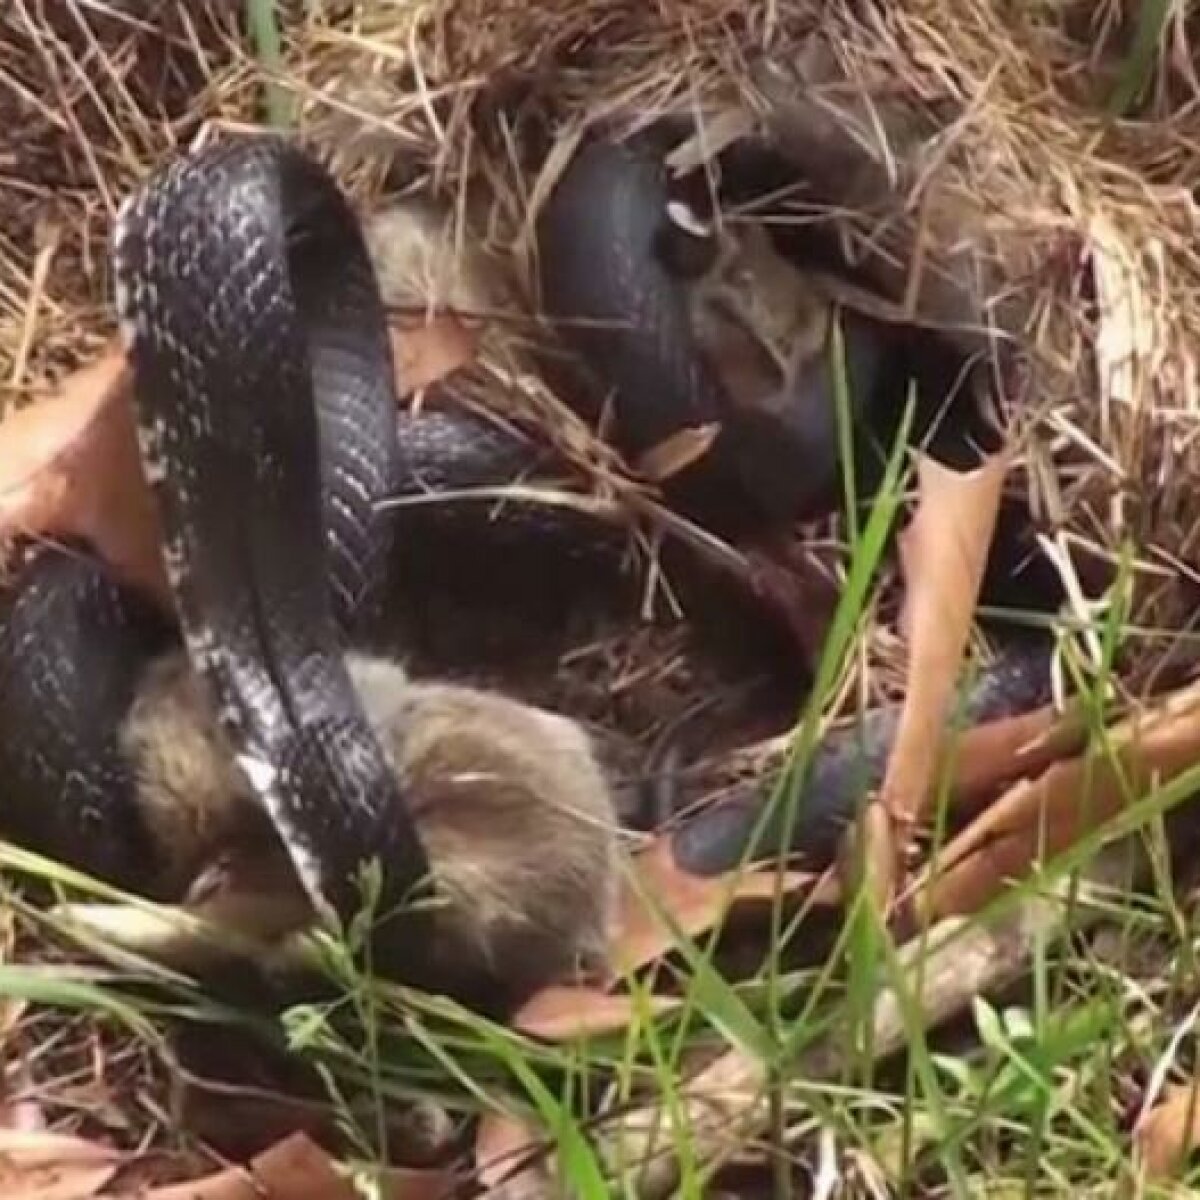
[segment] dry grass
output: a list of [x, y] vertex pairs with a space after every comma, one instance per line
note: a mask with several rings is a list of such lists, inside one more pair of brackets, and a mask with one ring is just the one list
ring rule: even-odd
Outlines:
[[127, 189], [172, 147], [186, 141], [205, 112], [216, 107], [219, 77], [222, 106], [234, 107], [237, 76], [227, 43], [229, 6], [176, 6], [174, 19], [152, 26], [125, 13], [134, 7], [17, 0], [0, 15], [0, 122], [20, 135], [6, 138], [0, 161], [0, 368], [4, 385], [18, 400], [86, 357], [114, 325], [108, 301], [106, 238], [115, 207]]

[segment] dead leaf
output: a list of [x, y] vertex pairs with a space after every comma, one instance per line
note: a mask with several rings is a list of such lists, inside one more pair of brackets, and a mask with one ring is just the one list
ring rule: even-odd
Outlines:
[[791, 894], [813, 883], [813, 874], [787, 871], [780, 875], [774, 867], [744, 870], [708, 877], [693, 875], [680, 869], [674, 860], [669, 838], [657, 838], [633, 860], [636, 880], [627, 880], [617, 934], [614, 939], [613, 952], [618, 971], [633, 971], [671, 951], [676, 935], [646, 900], [647, 896], [665, 909], [683, 932], [693, 938], [714, 927], [731, 905], [747, 902], [770, 902], [782, 886], [783, 894]]
[[129, 402], [130, 376], [122, 350], [114, 342], [98, 360], [67, 378], [56, 394], [15, 411], [0, 422], [0, 543], [19, 535], [83, 538], [131, 583], [143, 585], [166, 603], [169, 595], [161, 558], [157, 512], [142, 475]]
[[638, 473], [648, 480], [660, 483], [671, 478], [703, 457], [711, 447], [720, 432], [720, 424], [710, 423], [702, 426], [686, 427], [669, 436], [643, 453], [634, 465]]
[[1145, 1115], [1134, 1130], [1134, 1145], [1147, 1179], [1162, 1179], [1176, 1173], [1191, 1151], [1200, 1145], [1200, 1079], [1188, 1085], [1176, 1085], [1165, 1087], [1161, 1101]]
[[1087, 729], [1085, 719], [1079, 711], [1058, 712], [1051, 704], [1030, 712], [979, 724], [962, 732], [947, 749], [946, 756], [950, 761], [954, 810], [959, 813], [967, 813], [980, 808], [995, 797], [996, 792], [1021, 778], [1039, 774], [1056, 761], [1078, 753], [1086, 743]]
[[50, 1132], [3, 1129], [0, 1133], [0, 1194], [8, 1200], [89, 1200], [98, 1196], [120, 1166], [120, 1154], [113, 1148], [72, 1136]]
[[137, 1200], [358, 1200], [358, 1195], [351, 1181], [337, 1171], [327, 1154], [304, 1134], [295, 1134], [285, 1139], [252, 1160], [247, 1167], [233, 1167], [202, 1179], [159, 1187], [143, 1193]]
[[[918, 465], [918, 506], [912, 521], [901, 537], [900, 550], [907, 586], [906, 602], [908, 649], [905, 699], [878, 800], [890, 822], [874, 826], [874, 837], [884, 837], [892, 845], [867, 849], [870, 860], [877, 863], [880, 855], [889, 851], [898, 871], [906, 850], [908, 831], [925, 814], [931, 797], [954, 691], [967, 642], [998, 511], [1001, 489], [1008, 465], [1005, 455], [997, 455], [972, 472], [955, 472], [923, 454]], [[895, 827], [900, 826], [902, 842], [896, 844]]]
[[925, 921], [948, 915], [972, 913], [1000, 892], [1007, 882], [1025, 876], [1034, 862], [1046, 860], [1067, 849], [1116, 814], [1127, 804], [1192, 767], [1200, 755], [1200, 685], [1192, 685], [1109, 727], [1106, 747], [1055, 763], [1037, 777], [1020, 781], [943, 848], [935, 872], [922, 882], [917, 903]]
[[645, 1005], [654, 1013], [662, 1013], [678, 1007], [681, 1001], [673, 997], [653, 997], [636, 1002], [627, 996], [608, 992], [598, 988], [559, 986], [543, 989], [521, 1007], [511, 1021], [512, 1027], [520, 1032], [549, 1041], [567, 1041], [582, 1037], [609, 1034], [628, 1027], [640, 1016]]
[[451, 1172], [432, 1168], [389, 1168], [381, 1172], [378, 1180], [381, 1200], [448, 1200], [455, 1195], [456, 1180]]
[[394, 320], [390, 329], [394, 353], [397, 391], [402, 396], [429, 386], [469, 363], [475, 357], [480, 336], [453, 314], [438, 314], [419, 322]]

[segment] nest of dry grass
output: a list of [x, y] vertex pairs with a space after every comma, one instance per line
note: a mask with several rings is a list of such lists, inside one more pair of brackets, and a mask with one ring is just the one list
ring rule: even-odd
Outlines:
[[[277, 67], [264, 66], [248, 44], [240, 2], [160, 5], [151, 19], [132, 0], [13, 0], [0, 7], [0, 123], [20, 135], [0, 140], [0, 408], [30, 399], [94, 356], [114, 330], [107, 270], [107, 234], [120, 197], [165, 156], [193, 140], [210, 121], [237, 126], [261, 120], [265, 85], [279, 81], [296, 100], [299, 129], [369, 208], [396, 186], [421, 180], [448, 201], [457, 248], [513, 267], [485, 351], [464, 385], [482, 403], [516, 410], [558, 444], [601, 492], [630, 486], [608, 455], [525, 366], [521, 351], [535, 302], [530, 285], [531, 221], [575, 137], [597, 122], [628, 130], [668, 110], [700, 114], [715, 138], [733, 108], [769, 126], [773, 100], [762, 92], [762, 57], [801, 73], [805, 95], [845, 122], [849, 166], [875, 165], [824, 179], [824, 201], [805, 212], [865, 255], [906, 224], [917, 233], [883, 277], [891, 304], [936, 325], [958, 293], [913, 283], [923, 265], [969, 262], [970, 276], [956, 285], [1024, 351], [1024, 384], [1004, 407], [1018, 453], [1011, 486], [1026, 491], [1048, 546], [1087, 552], [1062, 562], [1111, 561], [1135, 547], [1135, 620], [1177, 633], [1190, 627], [1200, 581], [1200, 491], [1191, 484], [1200, 463], [1200, 260], [1196, 179], [1200, 177], [1200, 86], [1193, 61], [1200, 17], [1172, 18], [1137, 119], [1112, 120], [1103, 111], [1131, 46], [1134, 5], [986, 0], [779, 1], [755, 6], [731, 0], [430, 0], [422, 6], [374, 1], [283, 6], [284, 55]], [[649, 672], [637, 661], [619, 664], [638, 687]], [[885, 632], [881, 658], [897, 655]]]
[[[1047, 546], [1075, 552], [1061, 561], [1069, 574], [1082, 559], [1110, 563], [1135, 548], [1136, 619], [1178, 630], [1189, 624], [1200, 567], [1193, 471], [1200, 464], [1197, 365], [1200, 282], [1195, 183], [1200, 130], [1200, 91], [1192, 55], [1197, 19], [1171, 17], [1137, 119], [1112, 120], [1104, 110], [1134, 39], [1133, 5], [959, 4], [783, 1], [750, 7], [728, 0], [648, 5], [638, 0], [434, 0], [420, 7], [378, 1], [282, 7], [283, 58], [267, 66], [250, 51], [240, 5], [216, 0], [143, 18], [137, 5], [76, 0], [15, 0], [0, 18], [0, 120], [22, 132], [0, 159], [0, 371], [18, 401], [89, 355], [111, 328], [104, 238], [117, 200], [151, 165], [212, 122], [239, 125], [261, 118], [264, 86], [279, 82], [293, 98], [299, 129], [369, 207], [387, 190], [419, 177], [449, 203], [458, 248], [515, 266], [500, 305], [508, 337], [476, 379], [483, 398], [519, 406], [606, 485], [620, 474], [511, 352], [535, 303], [528, 284], [532, 216], [577, 136], [596, 123], [629, 130], [668, 110], [697, 114], [715, 139], [734, 107], [770, 130], [787, 88], [843, 121], [848, 166], [871, 166], [817, 182], [805, 220], [822, 220], [862, 254], [895, 244], [912, 252], [883, 272], [887, 302], [936, 325], [959, 290], [1023, 352], [1025, 371], [1005, 410], [1018, 455], [1012, 486], [1026, 489]], [[947, 294], [917, 279], [932, 264], [960, 274]], [[762, 88], [762, 60], [787, 67], [783, 91]], [[889, 244], [889, 229], [908, 222], [909, 233]]]

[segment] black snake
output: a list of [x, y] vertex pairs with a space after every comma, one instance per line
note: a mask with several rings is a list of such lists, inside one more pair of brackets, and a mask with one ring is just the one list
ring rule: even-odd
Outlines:
[[[356, 870], [373, 857], [387, 866], [386, 902], [399, 901], [428, 865], [398, 782], [388, 769], [339, 655], [346, 642], [368, 635], [393, 586], [395, 524], [380, 501], [421, 486], [489, 483], [512, 466], [513, 445], [489, 437], [469, 416], [434, 412], [399, 418], [385, 314], [358, 223], [334, 180], [299, 147], [276, 136], [237, 138], [176, 160], [155, 174], [121, 209], [112, 241], [117, 307], [135, 374], [135, 409], [143, 463], [163, 517], [166, 561], [179, 623], [174, 627], [81, 547], [38, 553], [0, 600], [0, 776], [4, 835], [134, 890], [144, 879], [145, 846], [116, 730], [146, 659], [181, 635], [194, 666], [210, 688], [242, 768], [279, 831], [312, 898], [344, 916], [357, 905]], [[761, 460], [762, 439], [738, 438], [738, 417], [696, 351], [677, 280], [658, 253], [667, 186], [660, 166], [624, 149], [595, 143], [579, 154], [539, 224], [546, 304], [595, 385], [616, 397], [618, 444], [635, 454], [685, 426], [717, 419], [724, 429], [712, 452], [667, 487], [670, 502], [718, 530], [748, 528], [780, 517], [780, 475]], [[577, 317], [620, 320], [587, 333], [572, 325]], [[799, 478], [784, 508], [798, 505], [809, 484]], [[553, 518], [521, 535], [536, 544]], [[1003, 698], [998, 710], [1028, 701]]]

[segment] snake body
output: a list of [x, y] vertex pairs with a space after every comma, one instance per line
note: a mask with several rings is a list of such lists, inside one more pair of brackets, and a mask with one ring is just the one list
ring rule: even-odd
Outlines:
[[[700, 341], [688, 300], [692, 272], [671, 247], [692, 238], [669, 217], [674, 192], [662, 154], [645, 140], [619, 144], [595, 138], [584, 142], [544, 206], [537, 225], [542, 306], [573, 355], [577, 369], [564, 390], [588, 416], [611, 403], [616, 446], [633, 461], [685, 430], [713, 426], [717, 431], [708, 451], [662, 483], [671, 505], [718, 534], [734, 538], [777, 530], [828, 511], [842, 499], [837, 488], [838, 439], [830, 355], [821, 352], [775, 391], [746, 404], [732, 396]], [[903, 399], [897, 338], [879, 322], [844, 312], [845, 354], [852, 417], [865, 428], [867, 414], [894, 406], [897, 427]], [[862, 446], [855, 475], [868, 490], [872, 479], [862, 449], [878, 454], [877, 448]]]
[[3, 830], [8, 839], [117, 885], [140, 888], [159, 898], [146, 882], [154, 851], [134, 798], [135, 782], [116, 738], [116, 720], [132, 703], [141, 667], [176, 641], [173, 629], [153, 604], [120, 583], [82, 547], [39, 552], [0, 595], [0, 783], [3, 803]]
[[[585, 738], [572, 722], [490, 693], [411, 681], [392, 663], [368, 660], [353, 669], [345, 651], [369, 631], [394, 562], [393, 522], [380, 503], [435, 465], [449, 482], [503, 465], [502, 447], [464, 436], [463, 423], [412, 423], [401, 445], [390, 347], [381, 302], [357, 222], [330, 176], [300, 149], [277, 137], [233, 140], [175, 161], [150, 178], [121, 209], [112, 240], [117, 307], [133, 369], [135, 417], [143, 466], [158, 504], [178, 627], [149, 615], [146, 604], [86, 554], [37, 554], [9, 592], [0, 646], [0, 762], [6, 835], [118, 884], [153, 894], [157, 881], [149, 818], [189, 780], [236, 816], [243, 788], [260, 806], [316, 911], [346, 921], [362, 906], [361, 868], [372, 861], [383, 868], [377, 915], [373, 944], [401, 972], [492, 1000], [517, 978], [527, 987], [601, 941], [614, 877], [615, 815]], [[447, 916], [427, 916], [413, 902], [433, 875], [458, 903]], [[140, 717], [148, 679], [179, 677], [163, 694], [176, 718]], [[51, 732], [31, 744], [19, 735], [36, 713]], [[533, 821], [555, 847], [549, 856], [529, 832]], [[199, 813], [187, 836], [219, 819]], [[194, 702], [189, 678], [199, 680], [205, 703]], [[161, 888], [178, 900], [178, 878]], [[169, 666], [184, 654], [189, 673]]]
[[[790, 851], [805, 866], [821, 868], [833, 860], [848, 826], [882, 784], [900, 726], [901, 706], [893, 703], [866, 711], [858, 722], [831, 732], [816, 748], [806, 764], [782, 781], [773, 778], [735, 789], [692, 819], [680, 823], [670, 836], [675, 857], [680, 866], [701, 877], [735, 869], [743, 862], [766, 862]], [[950, 722], [960, 732], [975, 725], [1012, 717], [1051, 702], [1050, 667], [1052, 648], [1048, 638], [1029, 636], [1012, 639], [965, 690]]]
[[[686, 305], [685, 291], [658, 255], [669, 200], [664, 172], [655, 160], [621, 144], [595, 141], [584, 144], [549, 198], [539, 220], [538, 237], [542, 303], [583, 369], [585, 387], [576, 392], [589, 401], [593, 416], [610, 397], [614, 413], [614, 443], [632, 460], [684, 429], [714, 424], [728, 419], [728, 402], [698, 351]], [[747, 498], [734, 465], [721, 442], [711, 453], [670, 481], [671, 500], [707, 525], [720, 529]]]
[[[314, 900], [348, 912], [359, 866], [377, 856], [409, 884], [429, 870], [393, 775], [341, 660], [344, 633], [369, 604], [387, 558], [386, 522], [378, 510], [396, 476], [392, 359], [383, 312], [357, 222], [329, 176], [286, 142], [233, 142], [171, 163], [122, 208], [112, 241], [118, 306], [133, 366], [142, 457], [165, 523], [164, 556], [191, 662], [211, 687], [224, 729]], [[193, 285], [196, 279], [219, 281], [214, 294]]]

